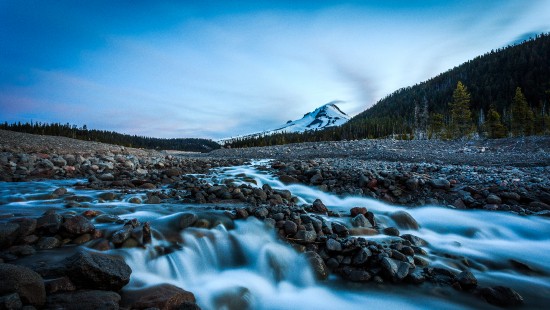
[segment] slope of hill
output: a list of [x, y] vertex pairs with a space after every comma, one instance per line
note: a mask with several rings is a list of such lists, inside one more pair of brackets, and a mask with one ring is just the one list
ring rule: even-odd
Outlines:
[[415, 103], [421, 103], [426, 97], [429, 113], [435, 113], [448, 114], [449, 110], [448, 104], [452, 98], [452, 94], [458, 82], [462, 81], [471, 93], [471, 109], [475, 119], [479, 119], [482, 114], [486, 113], [492, 104], [503, 117], [503, 122], [510, 127], [510, 106], [517, 86], [521, 88], [532, 109], [538, 109], [540, 113], [548, 113], [548, 107], [550, 84], [550, 34], [543, 34], [533, 39], [524, 42], [520, 44], [503, 48], [478, 57], [422, 83], [401, 89], [381, 100], [372, 107], [352, 118], [348, 125], [352, 128], [359, 126], [373, 127], [376, 123], [379, 128], [377, 133], [371, 130], [371, 134], [381, 136], [393, 133], [402, 133], [397, 130], [391, 131], [391, 128], [412, 127], [414, 122], [414, 113]]
[[349, 121], [350, 117], [341, 110], [336, 104], [341, 101], [333, 101], [318, 108], [311, 112], [307, 113], [300, 119], [294, 121], [290, 121], [283, 125], [275, 129], [229, 138], [218, 140], [217, 142], [221, 144], [229, 144], [239, 140], [259, 138], [264, 136], [268, 136], [276, 134], [289, 133], [300, 133], [308, 131], [320, 130], [336, 126], [340, 126]]

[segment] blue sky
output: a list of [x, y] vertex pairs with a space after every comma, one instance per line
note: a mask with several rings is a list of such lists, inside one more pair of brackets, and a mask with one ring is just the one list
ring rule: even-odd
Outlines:
[[397, 89], [418, 83], [474, 57], [537, 33], [550, 32], [550, 1], [537, 0], [485, 1], [191, 1], [53, 1], [0, 0], [0, 121], [25, 121], [58, 122], [141, 135], [160, 137], [195, 137], [220, 138], [273, 128], [333, 100], [345, 101], [339, 108], [354, 116]]

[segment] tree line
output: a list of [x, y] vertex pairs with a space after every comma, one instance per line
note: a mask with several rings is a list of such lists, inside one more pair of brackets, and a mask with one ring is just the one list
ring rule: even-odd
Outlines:
[[424, 82], [398, 90], [377, 102], [374, 106], [357, 115], [344, 125], [315, 132], [280, 134], [250, 139], [239, 139], [230, 144], [231, 147], [246, 147], [315, 141], [348, 140], [391, 137], [401, 139], [416, 139], [433, 138], [452, 139], [477, 137], [492, 138], [531, 135], [546, 135], [550, 133], [550, 47], [550, 34], [541, 34], [518, 45], [513, 45], [486, 53]]
[[167, 150], [175, 150], [195, 152], [208, 152], [221, 147], [216, 142], [207, 139], [187, 138], [175, 138], [167, 139], [123, 134], [112, 131], [88, 129], [86, 125], [79, 127], [76, 125], [56, 123], [31, 122], [26, 123], [16, 122], [8, 124], [8, 122], [0, 123], [0, 129], [33, 134], [44, 135], [60, 136], [89, 141], [100, 142], [119, 145], [128, 147]]

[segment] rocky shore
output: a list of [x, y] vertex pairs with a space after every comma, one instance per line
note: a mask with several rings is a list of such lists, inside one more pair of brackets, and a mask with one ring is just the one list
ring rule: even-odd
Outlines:
[[[191, 227], [210, 228], [221, 222], [231, 229], [233, 222], [253, 217], [274, 228], [281, 239], [306, 255], [319, 280], [325, 280], [331, 272], [350, 282], [427, 284], [451, 288], [481, 297], [496, 306], [514, 306], [522, 303], [522, 297], [512, 289], [504, 287], [478, 287], [477, 280], [469, 270], [477, 267], [475, 262], [450, 254], [446, 256], [461, 272], [430, 265], [424, 248], [428, 242], [413, 234], [402, 234], [400, 230], [418, 230], [417, 222], [405, 211], [390, 214], [397, 226], [387, 226], [379, 222], [367, 206], [358, 206], [346, 214], [331, 212], [320, 199], [309, 205], [298, 205], [298, 200], [290, 191], [254, 186], [254, 180], [226, 180], [217, 184], [206, 183], [199, 175], [209, 173], [212, 168], [242, 165], [253, 159], [275, 159], [262, 168], [286, 183], [301, 183], [341, 195], [352, 195], [376, 198], [393, 204], [411, 207], [429, 204], [450, 208], [514, 212], [519, 215], [550, 216], [550, 137], [477, 142], [406, 141], [369, 141], [318, 143], [238, 150], [223, 149], [207, 154], [172, 154], [164, 152], [146, 151], [62, 138], [30, 135], [0, 131], [0, 178], [4, 181], [25, 181], [39, 179], [85, 179], [73, 188], [103, 191], [98, 198], [71, 194], [64, 187], [31, 199], [60, 202], [64, 209], [48, 210], [38, 217], [24, 217], [8, 212], [0, 213], [0, 278], [5, 279], [0, 286], [0, 309], [64, 308], [198, 309], [193, 294], [172, 285], [155, 286], [136, 292], [120, 291], [129, 281], [131, 270], [122, 258], [102, 253], [111, 249], [149, 246], [154, 230], [162, 231], [168, 239], [172, 230], [174, 248], [166, 247], [155, 249], [162, 256], [178, 247], [177, 232]], [[175, 213], [172, 223], [155, 223], [126, 220], [95, 207], [92, 201], [117, 202], [127, 193], [141, 193], [143, 198], [133, 198], [128, 202], [139, 208], [167, 203], [211, 203], [210, 207]], [[63, 259], [49, 264], [39, 263], [32, 257], [46, 257], [49, 251], [70, 249]], [[358, 237], [377, 233], [388, 237], [380, 242]], [[519, 262], [510, 262], [512, 268], [522, 270], [531, 268]], [[12, 202], [5, 197], [0, 197], [0, 206]]]

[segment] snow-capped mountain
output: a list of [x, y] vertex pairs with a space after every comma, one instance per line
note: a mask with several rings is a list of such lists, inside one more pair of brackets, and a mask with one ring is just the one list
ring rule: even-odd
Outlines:
[[342, 101], [333, 101], [318, 108], [311, 112], [307, 113], [300, 119], [294, 121], [290, 121], [283, 125], [275, 129], [234, 137], [217, 140], [217, 142], [222, 145], [229, 143], [237, 139], [259, 137], [259, 136], [270, 135], [278, 133], [293, 133], [324, 129], [330, 127], [339, 126], [347, 122], [350, 118], [347, 114], [340, 110], [336, 104]]

